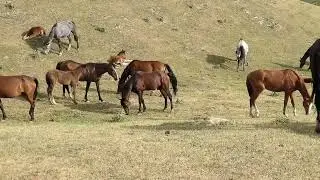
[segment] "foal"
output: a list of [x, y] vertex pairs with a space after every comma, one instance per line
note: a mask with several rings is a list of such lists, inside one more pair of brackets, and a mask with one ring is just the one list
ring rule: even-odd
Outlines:
[[[0, 76], [0, 98], [11, 98], [15, 97], [22, 96], [29, 102], [31, 106], [30, 107], [29, 114], [31, 118], [31, 120], [34, 120], [34, 113], [35, 105], [37, 94], [38, 84], [39, 84], [37, 79], [35, 78], [23, 75], [19, 75], [21, 76]], [[7, 118], [1, 99], [0, 100], [0, 107], [3, 115], [3, 119]]]
[[[87, 82], [86, 87], [86, 91], [85, 96], [84, 98], [86, 102], [88, 101], [87, 96], [87, 94], [89, 90], [91, 82], [95, 82], [96, 84], [97, 91], [99, 98], [100, 101], [103, 102], [103, 100], [100, 94], [100, 80], [103, 74], [107, 72], [108, 72], [109, 75], [113, 77], [116, 82], [118, 80], [118, 76], [113, 64], [107, 63], [91, 63], [83, 64], [70, 60], [66, 60], [68, 61], [63, 61], [58, 63], [56, 67], [56, 69], [64, 71], [68, 71], [73, 70], [77, 68], [80, 68], [82, 72], [82, 76], [80, 77], [79, 81], [85, 81]], [[65, 96], [65, 90], [67, 90], [68, 94], [70, 94], [68, 85], [63, 85], [63, 96]]]
[[77, 51], [79, 48], [78, 37], [75, 23], [72, 21], [61, 21], [63, 22], [59, 22], [55, 23], [51, 29], [51, 30], [48, 37], [49, 38], [47, 42], [46, 43], [46, 47], [45, 54], [48, 54], [50, 50], [50, 49], [53, 39], [55, 39], [58, 41], [59, 49], [59, 56], [62, 55], [61, 41], [60, 38], [64, 38], [67, 37], [69, 41], [68, 48], [67, 50], [69, 51], [71, 47], [71, 42], [72, 40], [71, 35], [73, 35], [75, 40], [77, 44]]
[[31, 29], [24, 33], [24, 35], [22, 39], [25, 40], [40, 36], [45, 36], [46, 34], [45, 30], [44, 28], [40, 26], [35, 26], [37, 27], [32, 27]]
[[244, 65], [245, 67], [245, 63], [248, 67], [247, 55], [249, 50], [248, 45], [243, 39], [240, 39], [240, 40], [236, 48], [236, 55], [238, 64], [237, 67], [237, 72], [239, 69], [240, 64], [242, 64], [243, 68], [243, 72], [245, 70]]
[[294, 101], [292, 95], [293, 92], [297, 90], [300, 92], [303, 98], [303, 105], [305, 109], [306, 114], [309, 114], [312, 104], [312, 100], [306, 88], [305, 83], [309, 83], [312, 81], [309, 77], [305, 79], [301, 77], [294, 71], [289, 69], [283, 70], [263, 70], [259, 69], [248, 74], [246, 82], [248, 93], [250, 97], [250, 115], [254, 118], [253, 111], [253, 106], [256, 111], [256, 117], [260, 116], [259, 115], [259, 111], [256, 106], [255, 102], [260, 93], [265, 89], [276, 92], [280, 92], [284, 91], [285, 93], [283, 112], [283, 114], [287, 116], [286, 112], [286, 108], [289, 97], [290, 97], [292, 105], [294, 109], [294, 115], [296, 115], [296, 111]]
[[[48, 86], [47, 88], [47, 92], [50, 103], [55, 105], [56, 103], [53, 96], [53, 90], [56, 83], [57, 82], [58, 82], [63, 85], [71, 85], [73, 91], [73, 101], [76, 105], [77, 104], [76, 99], [76, 88], [78, 84], [78, 82], [82, 75], [82, 69], [83, 68], [79, 67], [78, 68], [72, 71], [71, 71], [51, 70], [46, 73], [46, 81]], [[72, 96], [69, 94], [71, 98], [72, 98]]]
[[122, 98], [121, 100], [121, 104], [124, 109], [126, 114], [128, 115], [129, 113], [129, 99], [130, 93], [131, 91], [137, 94], [139, 98], [139, 114], [141, 111], [141, 103], [143, 106], [143, 113], [146, 109], [146, 108], [143, 97], [143, 91], [148, 90], [160, 90], [161, 93], [165, 100], [165, 105], [163, 110], [167, 109], [167, 98], [169, 98], [171, 105], [171, 112], [173, 108], [172, 97], [172, 96], [169, 89], [170, 78], [169, 77], [166, 73], [162, 72], [144, 72], [138, 71], [132, 76], [131, 76], [122, 89], [121, 94]]

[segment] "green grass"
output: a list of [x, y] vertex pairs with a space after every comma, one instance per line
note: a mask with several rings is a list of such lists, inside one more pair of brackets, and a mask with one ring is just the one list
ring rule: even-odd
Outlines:
[[[99, 0], [45, 1], [28, 0], [30, 1], [13, 1], [14, 9], [6, 8], [4, 2], [0, 2], [0, 44], [0, 74], [25, 74], [37, 77], [40, 81], [40, 94], [36, 107], [34, 123], [28, 121], [29, 103], [15, 99], [2, 99], [9, 119], [0, 123], [0, 179], [198, 179], [319, 179], [319, 137], [314, 133], [315, 121], [315, 113], [309, 116], [304, 115], [301, 94], [294, 92], [298, 114], [297, 118], [293, 116], [291, 105], [287, 109], [289, 119], [282, 116], [283, 94], [271, 96], [272, 92], [264, 91], [256, 101], [261, 113], [261, 118], [249, 118], [248, 97], [245, 82], [247, 73], [258, 68], [277, 69], [291, 68], [297, 70], [299, 74], [310, 77], [310, 72], [298, 69], [299, 59], [318, 36], [320, 14], [319, 7], [298, 0], [282, 1], [249, 0], [231, 1], [214, 0], [174, 1], [142, 1], [116, 0], [106, 1]], [[147, 111], [141, 115], [137, 115], [138, 107], [136, 94], [131, 97], [131, 115], [126, 116], [115, 93], [117, 84], [109, 75], [105, 75], [101, 81], [102, 96], [106, 102], [99, 103], [94, 83], [89, 92], [90, 103], [83, 102], [85, 83], [81, 84], [77, 93], [78, 105], [73, 105], [72, 100], [62, 98], [61, 86], [57, 86], [53, 92], [59, 105], [51, 106], [46, 96], [45, 72], [55, 68], [57, 61], [71, 59], [81, 62], [104, 62], [112, 55], [118, 53], [122, 49], [126, 49], [128, 59], [145, 59], [158, 60], [171, 64], [177, 76], [179, 91], [175, 100], [173, 113], [162, 112], [164, 102], [161, 96], [144, 94]], [[74, 48], [60, 57], [55, 54], [38, 54], [32, 49], [38, 47], [37, 43], [21, 41], [21, 33], [36, 25], [41, 25], [49, 31], [56, 20], [72, 19], [78, 26], [80, 38], [80, 48], [78, 53]], [[236, 72], [234, 49], [240, 37], [244, 38], [250, 46], [249, 59], [250, 65], [245, 72]], [[122, 67], [117, 72], [122, 73]]]

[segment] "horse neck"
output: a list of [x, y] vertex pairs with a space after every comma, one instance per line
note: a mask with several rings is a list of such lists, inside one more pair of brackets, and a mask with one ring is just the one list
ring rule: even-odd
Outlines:
[[302, 58], [301, 59], [301, 60], [306, 61], [306, 60], [310, 55], [309, 50], [310, 52], [310, 47], [304, 54]]
[[109, 72], [111, 69], [111, 64], [103, 63], [99, 64], [96, 64], [95, 67], [96, 72], [98, 76], [100, 76], [107, 72]]
[[304, 100], [310, 99], [310, 96], [306, 87], [304, 81], [299, 78], [300, 82], [300, 88], [298, 89], [302, 96]]
[[131, 91], [132, 91], [134, 80], [134, 76], [132, 76], [125, 84], [123, 88], [122, 89], [122, 93], [121, 91], [122, 97], [123, 99], [127, 99], [129, 96]]

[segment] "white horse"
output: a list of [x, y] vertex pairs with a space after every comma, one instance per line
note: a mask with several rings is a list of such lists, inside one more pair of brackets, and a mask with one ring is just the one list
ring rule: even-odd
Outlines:
[[237, 69], [238, 72], [240, 64], [242, 64], [243, 68], [243, 72], [244, 70], [244, 65], [245, 63], [248, 67], [247, 55], [249, 51], [249, 48], [247, 43], [242, 39], [241, 38], [236, 48], [236, 55], [238, 64]]
[[49, 34], [48, 40], [46, 44], [46, 47], [45, 54], [48, 54], [50, 50], [50, 47], [52, 43], [53, 39], [55, 39], [58, 41], [59, 49], [59, 55], [62, 55], [61, 41], [60, 38], [64, 38], [67, 37], [69, 41], [68, 48], [69, 51], [71, 47], [71, 40], [72, 42], [71, 35], [73, 35], [75, 40], [77, 44], [77, 49], [79, 49], [78, 37], [77, 35], [75, 23], [72, 21], [62, 21], [54, 24]]

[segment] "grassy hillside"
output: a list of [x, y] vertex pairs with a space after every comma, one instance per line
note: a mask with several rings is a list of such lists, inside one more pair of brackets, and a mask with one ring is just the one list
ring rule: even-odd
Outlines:
[[[259, 68], [276, 69], [292, 68], [298, 70], [299, 74], [309, 77], [310, 71], [298, 69], [299, 60], [305, 51], [319, 36], [320, 20], [319, 7], [299, 0], [234, 0], [230, 1], [216, 0], [193, 0], [143, 1], [117, 0], [104, 1], [100, 0], [40, 1], [36, 0], [20, 1], [11, 1], [15, 8], [9, 9], [4, 2], [0, 3], [0, 40], [1, 75], [25, 74], [37, 77], [40, 81], [40, 93], [35, 112], [36, 122], [28, 122], [29, 103], [16, 99], [2, 99], [9, 119], [0, 123], [0, 179], [188, 179], [293, 179], [319, 179], [319, 137], [314, 134], [315, 113], [309, 116], [304, 115], [301, 96], [298, 92], [294, 93], [299, 116], [293, 117], [291, 105], [287, 107], [288, 119], [282, 115], [283, 94], [273, 97], [267, 90], [258, 98], [257, 103], [261, 113], [261, 118], [249, 118], [249, 100], [245, 84], [246, 73]], [[71, 59], [81, 62], [104, 62], [112, 55], [124, 48], [129, 59], [159, 60], [168, 63], [173, 67], [178, 79], [179, 92], [175, 100], [175, 107], [173, 113], [161, 112], [164, 104], [162, 97], [145, 95], [147, 112], [137, 116], [137, 97], [132, 95], [131, 115], [125, 116], [115, 93], [117, 84], [109, 75], [105, 75], [101, 82], [102, 96], [107, 102], [99, 103], [94, 83], [89, 93], [90, 103], [82, 102], [84, 94], [85, 82], [79, 88], [77, 98], [81, 104], [73, 105], [71, 100], [62, 98], [61, 86], [57, 86], [53, 92], [59, 105], [51, 106], [46, 96], [45, 73], [56, 65], [59, 60]], [[41, 25], [49, 32], [52, 25], [57, 21], [70, 19], [77, 23], [80, 37], [80, 48], [78, 53], [74, 48], [60, 56], [53, 53], [46, 55], [34, 51], [40, 48], [39, 43], [22, 41], [21, 34], [32, 26]], [[245, 39], [250, 47], [249, 57], [250, 65], [245, 72], [236, 72], [235, 47], [240, 37]], [[96, 31], [97, 28], [104, 28], [104, 32]], [[118, 73], [122, 72], [123, 68], [119, 68]]]

